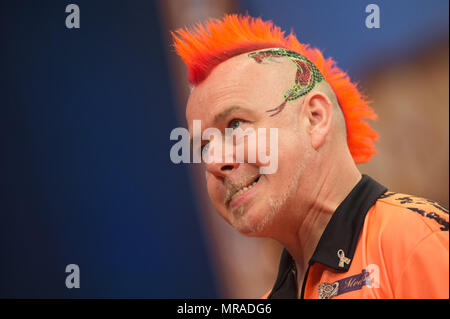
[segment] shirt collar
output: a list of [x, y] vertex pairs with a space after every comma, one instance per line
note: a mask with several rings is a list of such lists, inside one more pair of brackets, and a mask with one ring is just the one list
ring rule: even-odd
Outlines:
[[[364, 223], [365, 217], [370, 208], [374, 205], [378, 198], [388, 190], [383, 186], [367, 175], [362, 175], [362, 178], [337, 208], [333, 214], [323, 233], [309, 262], [309, 265], [318, 262], [336, 270], [346, 272], [350, 267], [353, 258], [360, 233]], [[274, 297], [283, 298], [283, 296], [292, 295], [291, 289], [288, 288], [292, 286], [292, 276], [295, 272], [295, 263], [291, 255], [284, 249], [281, 257], [278, 275], [273, 289], [269, 297]]]

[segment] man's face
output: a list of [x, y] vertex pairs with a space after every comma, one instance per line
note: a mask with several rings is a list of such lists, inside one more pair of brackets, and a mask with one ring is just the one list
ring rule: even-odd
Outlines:
[[[242, 233], [255, 236], [270, 236], [276, 228], [282, 212], [295, 207], [295, 202], [301, 183], [303, 168], [307, 166], [312, 154], [312, 150], [307, 132], [307, 119], [301, 115], [303, 98], [288, 103], [285, 109], [273, 117], [266, 111], [279, 105], [283, 100], [283, 94], [293, 85], [296, 69], [295, 64], [285, 58], [278, 58], [271, 63], [259, 64], [244, 54], [230, 59], [218, 65], [204, 82], [194, 88], [189, 98], [186, 113], [190, 133], [192, 138], [194, 120], [201, 120], [202, 130], [213, 127], [219, 129], [225, 136], [225, 128], [242, 129], [252, 128], [256, 131], [260, 128], [265, 128], [268, 133], [271, 128], [278, 128], [278, 170], [272, 174], [260, 174], [260, 167], [268, 165], [258, 161], [249, 164], [247, 155], [243, 163], [225, 163], [225, 159], [205, 165], [208, 192], [214, 206], [226, 221]], [[270, 140], [267, 133], [267, 154], [270, 152]], [[301, 191], [308, 192], [307, 188]]]

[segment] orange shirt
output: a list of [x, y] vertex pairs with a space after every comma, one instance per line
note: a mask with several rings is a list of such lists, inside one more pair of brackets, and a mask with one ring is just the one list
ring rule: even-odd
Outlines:
[[[390, 298], [449, 298], [449, 228], [448, 209], [431, 200], [403, 194], [391, 192], [368, 176], [364, 174], [360, 181], [335, 211], [324, 231], [312, 257], [301, 288], [301, 298], [324, 299], [348, 298], [353, 299]], [[277, 278], [274, 287], [265, 297], [272, 298], [296, 298], [298, 292], [295, 261], [285, 249], [282, 254]]]

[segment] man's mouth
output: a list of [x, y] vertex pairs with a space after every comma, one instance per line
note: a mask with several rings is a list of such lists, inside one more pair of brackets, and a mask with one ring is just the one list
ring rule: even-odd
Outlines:
[[247, 191], [257, 184], [261, 176], [259, 175], [260, 176], [256, 176], [243, 186], [234, 188], [231, 192], [228, 193], [231, 195], [227, 196], [226, 202], [227, 206], [229, 205], [231, 201], [240, 196]]

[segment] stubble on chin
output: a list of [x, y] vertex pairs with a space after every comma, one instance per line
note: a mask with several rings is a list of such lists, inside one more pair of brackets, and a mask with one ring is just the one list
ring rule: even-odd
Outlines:
[[263, 215], [262, 219], [251, 222], [249, 216], [246, 214], [244, 206], [240, 206], [232, 211], [232, 226], [240, 232], [247, 235], [253, 235], [255, 236], [262, 235], [265, 230], [271, 225], [278, 214], [283, 211], [283, 208], [288, 200], [289, 199], [295, 197], [298, 189], [299, 179], [303, 169], [303, 165], [299, 164], [297, 166], [296, 172], [292, 178], [288, 181], [288, 185], [285, 191], [280, 195], [274, 196], [274, 195], [267, 197], [269, 208], [264, 212], [255, 212], [253, 213]]
[[245, 235], [251, 236], [252, 235], [256, 232], [258, 227], [251, 222], [250, 221], [252, 218], [247, 215], [246, 208], [242, 205], [230, 211], [229, 220], [229, 224], [234, 228], [241, 233]]
[[265, 228], [271, 223], [272, 223], [276, 216], [284, 212], [285, 208], [290, 200], [294, 199], [297, 195], [299, 184], [300, 178], [306, 166], [299, 162], [296, 166], [296, 170], [291, 179], [286, 183], [288, 184], [285, 190], [281, 195], [276, 196], [269, 196], [268, 200], [269, 202], [269, 213], [265, 217], [262, 222], [259, 226], [259, 231], [261, 231]]
[[245, 209], [243, 205], [242, 205], [237, 208], [233, 210], [233, 214], [235, 217], [236, 218], [240, 218], [244, 215]]
[[261, 198], [261, 200], [268, 200], [268, 209], [264, 212], [254, 212], [254, 214], [259, 214], [264, 216], [259, 220], [254, 220], [251, 222], [244, 206], [240, 206], [231, 211], [231, 216], [230, 224], [238, 231], [246, 235], [255, 236], [262, 235], [274, 221], [277, 216], [281, 213], [283, 213], [290, 200], [294, 199], [297, 195], [300, 179], [301, 176], [306, 166], [303, 162], [298, 162], [296, 166], [295, 172], [292, 176], [292, 178], [287, 181], [287, 186], [281, 195], [273, 195]]

